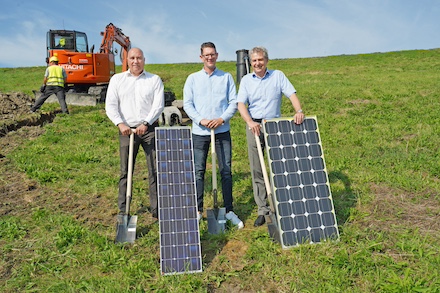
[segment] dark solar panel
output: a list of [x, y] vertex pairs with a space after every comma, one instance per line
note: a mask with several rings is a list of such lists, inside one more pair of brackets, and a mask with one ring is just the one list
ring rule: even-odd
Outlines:
[[192, 140], [190, 127], [157, 127], [155, 131], [156, 139], [157, 172], [159, 219], [161, 271], [164, 275], [181, 273], [202, 272], [202, 266], [199, 224], [197, 218], [197, 208]]
[[328, 239], [339, 239], [339, 234], [321, 143], [316, 116], [306, 118], [302, 124], [298, 125], [294, 123], [293, 119], [273, 119], [263, 121], [267, 154], [268, 154], [271, 179], [273, 187], [273, 200], [275, 207], [282, 247], [286, 248], [305, 243], [315, 243], [324, 241]]

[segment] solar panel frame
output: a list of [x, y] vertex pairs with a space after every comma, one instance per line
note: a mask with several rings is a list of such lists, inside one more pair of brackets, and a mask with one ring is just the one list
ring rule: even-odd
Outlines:
[[330, 186], [321, 141], [318, 124], [316, 116], [307, 116], [301, 125], [295, 124], [293, 118], [279, 118], [263, 120], [263, 126], [267, 157], [269, 162], [270, 178], [273, 200], [280, 237], [279, 241], [283, 248], [290, 248], [305, 243], [318, 243], [330, 239], [334, 240], [339, 239], [339, 234]]
[[191, 131], [190, 126], [174, 126], [172, 127], [156, 127], [155, 131], [156, 137], [156, 155], [158, 195], [160, 247], [160, 265], [162, 275], [166, 275], [202, 272], [202, 259], [199, 226], [197, 218], [197, 206], [195, 176], [194, 159]]

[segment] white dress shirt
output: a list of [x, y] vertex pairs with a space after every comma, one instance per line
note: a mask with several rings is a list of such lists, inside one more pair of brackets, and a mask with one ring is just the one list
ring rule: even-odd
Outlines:
[[132, 75], [128, 69], [127, 71], [113, 75], [110, 81], [107, 92], [105, 109], [107, 115], [112, 122], [116, 125], [123, 123], [133, 128], [137, 127], [145, 121], [152, 125], [160, 116], [164, 108], [164, 87], [161, 78], [154, 74], [144, 71], [138, 76]]

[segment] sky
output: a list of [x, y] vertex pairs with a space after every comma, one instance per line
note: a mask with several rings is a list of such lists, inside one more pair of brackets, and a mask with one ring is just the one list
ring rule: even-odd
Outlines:
[[[93, 0], [58, 1], [46, 0], [0, 0], [0, 68], [40, 66], [46, 66], [46, 34], [49, 29], [64, 29], [85, 32], [88, 36], [89, 44], [99, 48], [102, 38], [100, 34], [110, 22], [119, 28], [130, 38], [132, 47], [139, 47], [144, 51], [146, 63], [157, 64], [199, 62], [200, 46], [203, 42], [210, 41], [215, 43], [219, 56], [218, 61], [237, 61], [237, 50], [250, 49], [255, 46], [267, 47], [271, 59], [318, 57], [422, 49], [440, 48], [440, 1], [436, 0], [229, 0], [212, 1], [192, 0], [127, 0], [123, 1]], [[122, 64], [117, 56], [117, 64]]]

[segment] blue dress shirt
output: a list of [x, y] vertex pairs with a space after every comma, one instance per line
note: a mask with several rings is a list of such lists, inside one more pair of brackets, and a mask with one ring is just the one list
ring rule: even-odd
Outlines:
[[281, 98], [283, 94], [289, 98], [293, 94], [297, 92], [292, 84], [287, 78], [284, 73], [278, 70], [267, 70], [263, 78], [258, 77], [255, 73], [250, 73], [244, 76], [241, 80], [236, 102], [241, 102], [248, 106], [248, 110], [252, 119], [266, 119], [277, 118], [281, 116]]
[[193, 123], [192, 128], [192, 132], [197, 135], [210, 135], [210, 129], [199, 124], [202, 119], [207, 119], [222, 118], [225, 123], [215, 129], [215, 133], [222, 133], [230, 130], [229, 120], [231, 119], [237, 110], [236, 95], [236, 87], [232, 75], [217, 69], [210, 75], [203, 69], [189, 75], [185, 83], [183, 92], [184, 104], [184, 110]]

